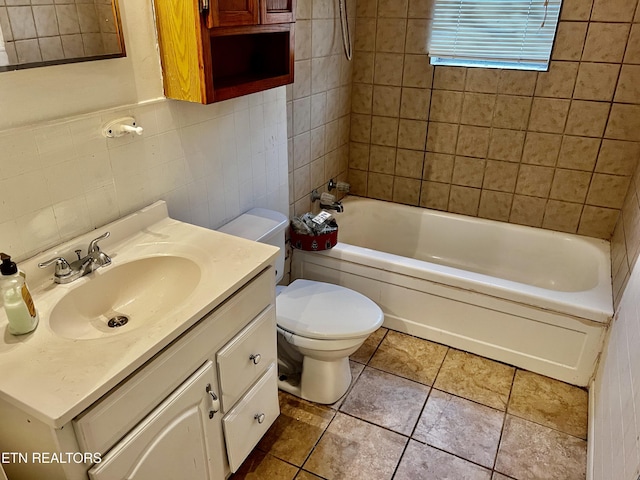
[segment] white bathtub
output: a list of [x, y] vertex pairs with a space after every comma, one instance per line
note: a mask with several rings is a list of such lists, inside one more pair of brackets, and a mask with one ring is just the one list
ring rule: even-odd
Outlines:
[[304, 278], [340, 284], [365, 294], [378, 303], [386, 314], [384, 326], [514, 365], [577, 385], [587, 386], [602, 346], [605, 330], [613, 315], [609, 243], [601, 240], [356, 197], [348, 197], [344, 202], [345, 212], [337, 215], [339, 226], [339, 244], [331, 250], [324, 252], [294, 252], [292, 266], [292, 278]]

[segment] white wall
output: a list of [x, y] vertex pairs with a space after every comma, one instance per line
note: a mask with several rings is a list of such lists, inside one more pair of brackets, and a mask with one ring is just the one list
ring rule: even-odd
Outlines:
[[[160, 198], [166, 199], [173, 217], [212, 229], [254, 206], [270, 207], [288, 215], [288, 177], [286, 111], [286, 92], [284, 87], [208, 106], [158, 99], [162, 94], [160, 65], [155, 43], [151, 2], [121, 1], [127, 58], [0, 73], [0, 248], [20, 260], [46, 248], [134, 211]], [[103, 122], [132, 113], [144, 129], [144, 135], [110, 139], [100, 136]]]
[[616, 318], [612, 325], [607, 347], [603, 353], [597, 374], [594, 387], [590, 393], [593, 397], [595, 408], [593, 421], [595, 425], [593, 438], [589, 438], [593, 455], [593, 480], [636, 480], [640, 473], [640, 267], [637, 261], [634, 267], [618, 308]]

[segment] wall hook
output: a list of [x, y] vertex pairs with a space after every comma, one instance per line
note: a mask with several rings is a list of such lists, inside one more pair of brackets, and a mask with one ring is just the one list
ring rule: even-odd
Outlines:
[[104, 124], [102, 131], [104, 137], [113, 138], [120, 137], [127, 134], [134, 133], [138, 135], [142, 135], [144, 129], [137, 125], [135, 118], [130, 116], [122, 117]]

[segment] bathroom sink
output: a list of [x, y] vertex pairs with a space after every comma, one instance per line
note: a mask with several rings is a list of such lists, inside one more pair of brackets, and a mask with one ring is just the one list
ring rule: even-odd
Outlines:
[[115, 266], [109, 266], [83, 279], [60, 299], [54, 307], [49, 318], [50, 327], [57, 335], [76, 340], [106, 337], [133, 330], [167, 317], [178, 306], [182, 305], [194, 290], [200, 280], [201, 274], [200, 267], [192, 260], [180, 256], [160, 255], [135, 260]]

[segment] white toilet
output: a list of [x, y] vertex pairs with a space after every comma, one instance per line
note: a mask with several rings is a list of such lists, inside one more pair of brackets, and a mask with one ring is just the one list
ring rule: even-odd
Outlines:
[[[332, 404], [346, 393], [351, 381], [351, 374], [348, 359], [383, 322], [383, 312], [374, 302], [359, 293], [343, 287], [326, 283], [299, 279], [284, 287], [277, 287], [276, 308], [278, 340], [279, 388], [304, 399], [319, 403]], [[276, 262], [276, 284], [283, 278], [285, 248], [285, 230], [288, 224], [288, 218], [279, 212], [255, 208], [220, 228], [221, 232], [280, 247], [280, 254]]]

